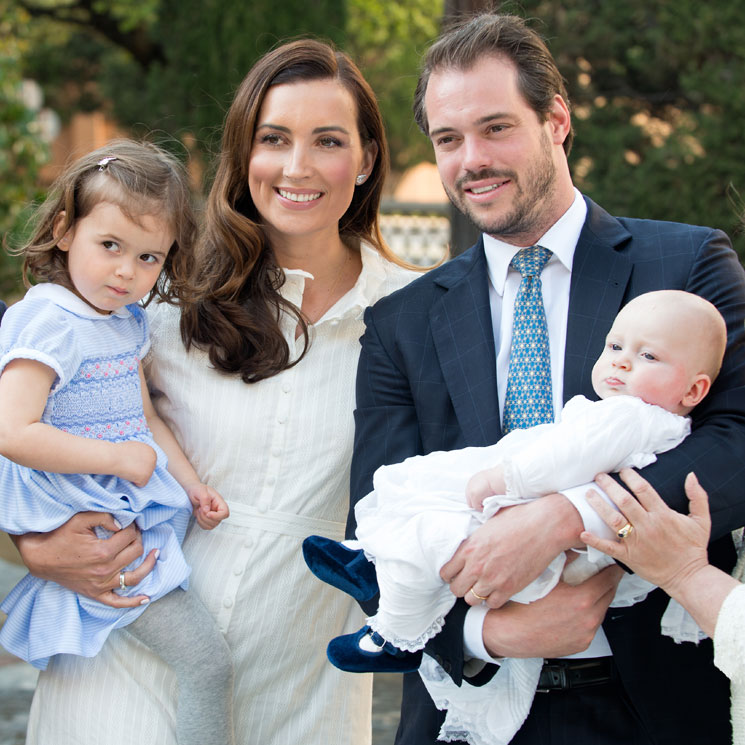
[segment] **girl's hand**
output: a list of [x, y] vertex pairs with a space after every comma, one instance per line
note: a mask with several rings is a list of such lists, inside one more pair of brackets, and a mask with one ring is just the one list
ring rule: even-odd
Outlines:
[[195, 483], [184, 488], [193, 506], [195, 519], [202, 529], [209, 530], [215, 528], [221, 521], [229, 516], [229, 509], [227, 504], [218, 492], [208, 485], [201, 483]]
[[116, 444], [118, 460], [118, 466], [113, 475], [131, 482], [138, 487], [143, 487], [147, 484], [155, 469], [157, 458], [155, 450], [143, 442], [133, 440]]

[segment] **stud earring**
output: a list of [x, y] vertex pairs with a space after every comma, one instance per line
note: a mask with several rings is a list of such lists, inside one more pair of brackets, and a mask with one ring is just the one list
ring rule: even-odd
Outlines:
[[364, 183], [368, 175], [364, 174], [359, 174], [356, 178], [356, 185], [360, 185]]

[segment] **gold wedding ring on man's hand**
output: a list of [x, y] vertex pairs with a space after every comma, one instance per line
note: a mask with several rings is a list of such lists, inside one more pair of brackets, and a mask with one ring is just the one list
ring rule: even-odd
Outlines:
[[470, 592], [478, 599], [482, 601], [488, 600], [488, 596], [481, 596], [474, 591], [473, 587], [468, 591]]
[[633, 532], [634, 528], [628, 521], [626, 524], [617, 531], [617, 537], [622, 540], [629, 536]]

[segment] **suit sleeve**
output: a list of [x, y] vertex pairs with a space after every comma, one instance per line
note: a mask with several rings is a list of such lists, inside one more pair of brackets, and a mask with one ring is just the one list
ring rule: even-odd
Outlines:
[[669, 505], [680, 512], [688, 513], [688, 504], [682, 485], [687, 474], [693, 470], [709, 494], [712, 517], [712, 541], [745, 523], [745, 412], [745, 274], [725, 234], [712, 229], [699, 247], [684, 290], [698, 294], [712, 302], [722, 313], [728, 327], [728, 342], [722, 369], [708, 396], [692, 413], [692, 434], [677, 448], [659, 456], [657, 462], [640, 471]]
[[[397, 353], [393, 343], [385, 344], [378, 330], [374, 308], [368, 308], [365, 314], [366, 330], [361, 340], [362, 347], [357, 376], [354, 449], [351, 470], [350, 508], [346, 533], [348, 538], [354, 537], [355, 530], [354, 505], [372, 490], [373, 475], [378, 466], [401, 462], [411, 456], [423, 453], [417, 413], [409, 381], [409, 374]], [[463, 655], [463, 624], [468, 605], [460, 598], [448, 615], [443, 630], [427, 644], [425, 651], [436, 660], [458, 685], [462, 681]], [[378, 603], [376, 598], [368, 604], [362, 604], [366, 613], [373, 614]], [[394, 325], [387, 318], [386, 329]]]
[[357, 373], [354, 448], [351, 469], [350, 511], [347, 528], [347, 538], [353, 537], [355, 530], [354, 507], [358, 501], [373, 489], [373, 473], [380, 466], [400, 462], [410, 456], [420, 454], [422, 450], [418, 421], [407, 376], [386, 349], [378, 333], [372, 308], [368, 308], [365, 313], [366, 330], [361, 340], [362, 349]]

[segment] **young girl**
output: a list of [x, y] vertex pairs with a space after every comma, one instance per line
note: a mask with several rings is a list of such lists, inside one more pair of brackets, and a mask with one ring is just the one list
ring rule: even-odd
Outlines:
[[154, 296], [170, 300], [189, 262], [194, 227], [185, 172], [173, 158], [151, 144], [117, 141], [80, 159], [58, 178], [39, 211], [36, 231], [24, 249], [24, 272], [40, 282], [6, 312], [0, 332], [0, 502], [0, 527], [11, 534], [51, 531], [81, 511], [108, 512], [122, 528], [136, 521], [146, 553], [157, 559], [153, 570], [139, 583], [129, 586], [137, 562], [121, 570], [118, 587], [123, 596], [144, 597], [138, 607], [114, 608], [28, 574], [12, 591], [1, 607], [9, 615], [0, 633], [0, 641], [8, 650], [42, 670], [55, 654], [96, 655], [112, 629], [124, 627], [176, 669], [179, 685], [177, 733], [180, 745], [209, 742], [232, 743], [232, 663], [230, 651], [207, 611], [193, 593], [186, 593], [189, 571], [180, 547], [192, 510], [201, 528], [212, 529], [229, 514], [223, 498], [199, 479], [166, 425], [154, 412], [140, 365], [149, 345], [147, 318], [138, 301]]

